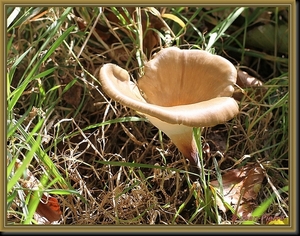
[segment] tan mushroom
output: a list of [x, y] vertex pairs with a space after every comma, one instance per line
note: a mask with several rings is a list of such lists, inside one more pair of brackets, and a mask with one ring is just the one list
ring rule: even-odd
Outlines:
[[144, 71], [144, 75], [138, 79], [137, 85], [132, 82], [127, 71], [116, 65], [109, 63], [104, 65], [100, 71], [100, 80], [104, 92], [114, 100], [142, 114], [155, 126], [166, 134], [173, 142], [185, 157], [194, 165], [199, 166], [198, 154], [193, 136], [193, 127], [209, 127], [226, 122], [234, 117], [240, 111], [237, 103], [232, 97], [234, 90], [234, 85], [236, 82], [237, 72], [234, 66], [229, 61], [222, 57], [202, 50], [184, 50], [174, 47], [169, 48], [163, 49], [156, 54], [153, 59], [145, 63]]

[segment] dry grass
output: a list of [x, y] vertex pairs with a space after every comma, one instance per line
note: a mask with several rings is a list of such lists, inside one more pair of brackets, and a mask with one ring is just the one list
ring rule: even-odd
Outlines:
[[[72, 24], [78, 23], [81, 29], [75, 28], [41, 65], [40, 73], [55, 66], [55, 70], [49, 75], [31, 80], [11, 112], [18, 121], [30, 109], [34, 117], [25, 118], [23, 125], [28, 132], [34, 129], [39, 119], [47, 114], [43, 128], [41, 146], [49, 156], [65, 181], [85, 199], [73, 194], [55, 195], [61, 204], [62, 217], [58, 224], [67, 225], [123, 225], [222, 224], [241, 224], [245, 219], [241, 218], [234, 222], [230, 210], [225, 213], [218, 210], [212, 191], [204, 188], [202, 181], [206, 183], [229, 170], [247, 165], [258, 164], [264, 168], [264, 179], [257, 197], [251, 204], [254, 210], [275, 192], [277, 197], [260, 218], [254, 219], [257, 224], [265, 224], [267, 217], [288, 217], [289, 209], [288, 191], [282, 194], [278, 190], [288, 185], [288, 126], [287, 122], [288, 108], [288, 95], [287, 64], [270, 61], [268, 56], [275, 56], [270, 52], [265, 52], [266, 58], [259, 58], [263, 55], [255, 48], [249, 47], [251, 52], [258, 56], [249, 56], [244, 50], [242, 54], [243, 61], [236, 51], [230, 51], [230, 47], [236, 47], [233, 41], [229, 46], [222, 42], [225, 38], [216, 42], [214, 50], [233, 61], [255, 71], [259, 74], [264, 71], [262, 80], [267, 91], [259, 96], [250, 90], [240, 103], [240, 114], [224, 125], [204, 129], [202, 134], [205, 180], [198, 180], [190, 171], [187, 164], [172, 142], [161, 132], [133, 111], [110, 99], [103, 91], [97, 79], [100, 67], [105, 63], [112, 62], [128, 70], [135, 81], [140, 73], [142, 52], [149, 61], [152, 54], [149, 50], [158, 51], [170, 37], [178, 47], [205, 47], [205, 42], [200, 40], [199, 31], [205, 37], [223, 18], [217, 18], [216, 12], [228, 14], [224, 9], [214, 10], [195, 8], [185, 8], [181, 11], [170, 8], [156, 9], [182, 19], [191, 19], [185, 30], [181, 29], [179, 24], [169, 19], [156, 17], [152, 13], [143, 14], [143, 23], [149, 20], [152, 24], [146, 28], [152, 33], [142, 40], [147, 43], [141, 44], [141, 26], [137, 20], [121, 23], [112, 17], [117, 15], [116, 9], [104, 8], [74, 8], [51, 40], [53, 43]], [[13, 60], [23, 54], [30, 45], [35, 45], [18, 65], [10, 84], [11, 91], [18, 87], [26, 70], [37, 53], [41, 55], [47, 51], [39, 51], [38, 47], [43, 41], [35, 42], [41, 33], [41, 28], [46, 28], [64, 12], [62, 8], [45, 9], [44, 15], [32, 18], [30, 22], [15, 27], [15, 33], [8, 31], [14, 37], [11, 49], [8, 52], [8, 60]], [[29, 168], [39, 180], [46, 169], [38, 158], [34, 158]], [[22, 218], [17, 212], [22, 210], [20, 206], [16, 206], [8, 215], [8, 222], [22, 222]], [[25, 140], [16, 141], [8, 140], [8, 152], [15, 156], [14, 148]], [[227, 31], [243, 43], [243, 31], [238, 36], [233, 32], [239, 27], [233, 24]], [[161, 45], [156, 45], [154, 33], [161, 29], [160, 36], [165, 38], [160, 40]], [[60, 183], [55, 183], [47, 189], [61, 189]], [[23, 160], [26, 153], [19, 152], [19, 158]], [[8, 69], [12, 68], [12, 63], [8, 63]], [[18, 202], [17, 196], [13, 201]]]

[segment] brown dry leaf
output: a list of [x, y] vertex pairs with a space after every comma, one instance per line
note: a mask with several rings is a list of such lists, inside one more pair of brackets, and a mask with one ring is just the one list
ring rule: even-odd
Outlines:
[[36, 214], [37, 212], [41, 217], [45, 217], [50, 223], [60, 220], [62, 213], [60, 209], [60, 206], [57, 199], [55, 197], [47, 196], [44, 193], [42, 197], [42, 198], [36, 210]]
[[248, 73], [239, 69], [237, 72], [237, 79], [236, 83], [242, 88], [253, 87], [258, 87], [263, 85], [263, 83], [261, 81], [254, 77], [249, 75]]
[[[258, 165], [254, 165], [246, 166], [240, 169], [234, 169], [229, 171], [222, 176], [223, 196], [223, 200], [233, 208], [237, 210], [236, 214], [244, 218], [247, 218], [254, 208], [256, 203], [255, 202], [257, 195], [260, 190], [262, 181], [263, 181], [264, 177], [263, 169]], [[218, 196], [216, 200], [218, 206], [221, 211], [225, 212], [229, 209], [224, 205], [224, 203]], [[214, 180], [209, 183], [216, 189], [221, 195], [218, 180]]]
[[[239, 69], [238, 68], [237, 75], [237, 79], [236, 83], [239, 87], [243, 89], [247, 89], [250, 93], [253, 91], [255, 91], [257, 97], [261, 97], [263, 93], [264, 91], [265, 93], [265, 89], [263, 86], [263, 82], [256, 78], [250, 75], [246, 72]], [[233, 96], [235, 99], [241, 101], [244, 95], [242, 91], [239, 89], [238, 89], [234, 92]]]

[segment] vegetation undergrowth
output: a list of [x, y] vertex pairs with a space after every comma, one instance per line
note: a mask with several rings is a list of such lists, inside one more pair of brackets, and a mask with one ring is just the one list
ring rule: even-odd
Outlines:
[[[289, 90], [288, 45], [289, 7], [212, 7], [200, 6], [193, 7], [7, 7], [7, 39], [6, 43], [7, 71], [6, 89], [7, 95], [7, 169], [7, 224], [14, 224], [109, 225], [115, 224], [130, 225], [169, 225], [182, 224], [193, 225], [250, 224], [287, 223], [289, 216]], [[103, 92], [98, 79], [99, 70], [104, 63], [112, 62], [127, 70], [134, 82], [142, 75], [144, 62], [150, 60], [156, 52], [171, 45], [184, 49], [205, 50], [224, 57], [233, 63], [239, 72], [240, 79], [234, 95], [240, 105], [240, 114], [225, 124], [201, 129], [195, 126], [194, 131], [202, 169], [196, 173], [191, 171], [188, 164], [169, 138], [138, 113], [112, 100]]]

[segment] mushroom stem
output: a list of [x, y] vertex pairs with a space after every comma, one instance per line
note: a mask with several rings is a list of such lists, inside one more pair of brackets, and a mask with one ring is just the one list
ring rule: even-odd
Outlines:
[[148, 120], [155, 126], [162, 131], [171, 139], [174, 144], [183, 155], [183, 156], [189, 160], [190, 164], [196, 166], [200, 169], [200, 164], [198, 156], [198, 153], [195, 141], [193, 135], [193, 128], [188, 126], [176, 124], [170, 124], [166, 122], [164, 122], [154, 117], [147, 115]]
[[169, 135], [169, 137], [178, 149], [183, 155], [183, 156], [189, 160], [190, 164], [198, 167], [199, 169], [200, 167], [200, 165], [198, 152], [194, 138], [192, 132], [188, 132], [190, 133], [176, 135], [176, 137], [174, 134], [171, 138]]

